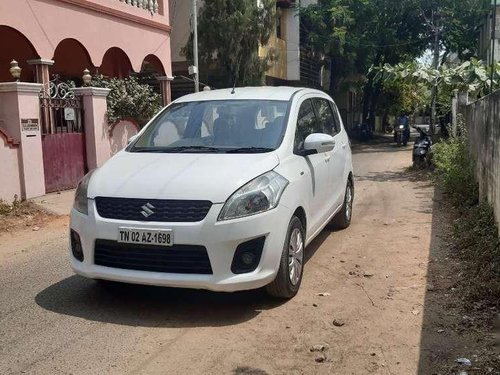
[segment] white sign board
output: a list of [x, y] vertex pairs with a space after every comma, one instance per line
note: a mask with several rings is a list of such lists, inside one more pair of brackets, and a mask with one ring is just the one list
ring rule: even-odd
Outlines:
[[21, 119], [21, 128], [23, 132], [37, 132], [40, 130], [39, 127], [39, 120], [37, 119]]
[[75, 109], [73, 108], [64, 108], [64, 117], [66, 121], [75, 121]]

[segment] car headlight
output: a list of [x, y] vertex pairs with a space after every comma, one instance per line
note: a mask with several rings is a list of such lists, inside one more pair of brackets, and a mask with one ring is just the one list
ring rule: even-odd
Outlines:
[[90, 179], [92, 175], [95, 170], [86, 174], [83, 178], [79, 183], [76, 190], [73, 208], [74, 208], [78, 211], [83, 214], [88, 215], [88, 201], [87, 192]]
[[399, 128], [402, 129], [404, 128], [404, 125], [400, 125]]
[[273, 171], [270, 171], [257, 177], [240, 188], [227, 200], [218, 218], [219, 221], [233, 219], [252, 215], [270, 210], [274, 208], [278, 205], [281, 196], [289, 181], [279, 174]]

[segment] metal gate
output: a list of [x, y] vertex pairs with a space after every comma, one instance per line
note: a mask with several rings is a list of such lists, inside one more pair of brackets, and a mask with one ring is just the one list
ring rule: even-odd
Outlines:
[[82, 101], [81, 97], [75, 95], [71, 86], [63, 82], [61, 82], [57, 76], [45, 86], [40, 94], [40, 101], [42, 132], [42, 144], [46, 191], [47, 193], [75, 188], [86, 172], [86, 161]]

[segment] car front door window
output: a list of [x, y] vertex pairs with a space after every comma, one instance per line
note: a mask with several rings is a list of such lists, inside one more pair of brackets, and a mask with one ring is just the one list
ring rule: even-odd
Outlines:
[[311, 99], [306, 99], [301, 105], [299, 111], [297, 123], [297, 127], [295, 137], [295, 150], [302, 150], [304, 142], [308, 135], [315, 133], [320, 133], [321, 129], [314, 110]]
[[321, 128], [321, 132], [327, 134], [334, 136], [337, 134], [337, 128], [335, 118], [329, 101], [325, 99], [320, 98], [316, 98], [314, 101], [314, 105], [317, 111], [318, 121]]

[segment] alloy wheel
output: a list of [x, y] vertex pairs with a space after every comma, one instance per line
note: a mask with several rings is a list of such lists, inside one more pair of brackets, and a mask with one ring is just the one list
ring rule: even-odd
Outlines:
[[347, 187], [346, 193], [346, 197], [345, 204], [346, 205], [345, 210], [346, 217], [348, 221], [350, 221], [352, 213], [353, 195], [352, 190], [352, 186], [349, 184]]
[[302, 272], [303, 265], [304, 251], [304, 243], [302, 234], [299, 228], [294, 228], [291, 234], [289, 242], [289, 278], [292, 285], [295, 286], [299, 283]]

